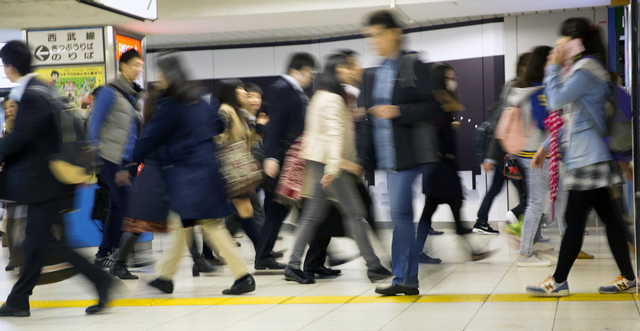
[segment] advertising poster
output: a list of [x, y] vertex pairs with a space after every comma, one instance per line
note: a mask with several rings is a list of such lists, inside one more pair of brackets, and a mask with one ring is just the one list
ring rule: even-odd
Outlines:
[[90, 114], [92, 103], [92, 92], [100, 86], [104, 85], [104, 69], [102, 65], [97, 66], [61, 67], [40, 67], [35, 70], [39, 79], [54, 90], [61, 96], [67, 98], [72, 106], [85, 118]]
[[[132, 48], [138, 51], [142, 55], [142, 48], [141, 41], [133, 38], [127, 37], [116, 33], [116, 45], [117, 55], [116, 59], [119, 67], [120, 58], [123, 53]], [[137, 83], [141, 86], [144, 86], [143, 72], [142, 71], [135, 81]]]

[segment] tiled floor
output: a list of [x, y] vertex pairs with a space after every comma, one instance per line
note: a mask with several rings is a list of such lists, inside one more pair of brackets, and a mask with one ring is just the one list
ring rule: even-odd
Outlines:
[[[598, 286], [611, 282], [618, 273], [607, 244], [603, 229], [589, 228], [590, 235], [586, 236], [584, 250], [595, 255], [595, 260], [577, 260], [568, 281], [573, 295], [565, 299], [542, 300], [523, 295], [525, 286], [539, 282], [553, 272], [560, 239], [555, 228], [544, 231], [553, 238], [549, 244], [556, 247], [556, 252], [542, 255], [553, 260], [552, 266], [544, 268], [519, 268], [514, 264], [519, 250], [505, 233], [497, 236], [473, 235], [473, 243], [480, 247], [499, 250], [490, 260], [470, 262], [465, 253], [465, 244], [449, 229], [445, 235], [430, 237], [427, 247], [431, 255], [443, 259], [441, 265], [420, 265], [420, 297], [381, 298], [374, 295], [375, 285], [367, 280], [363, 259], [359, 259], [342, 266], [343, 276], [329, 280], [322, 279], [311, 285], [302, 285], [285, 281], [278, 272], [256, 275], [258, 288], [254, 293], [226, 301], [207, 300], [190, 298], [225, 298], [220, 293], [234, 281], [230, 271], [224, 267], [212, 276], [191, 277], [191, 264], [185, 253], [181, 270], [175, 279], [176, 289], [173, 295], [162, 294], [144, 284], [153, 278], [153, 269], [137, 270], [141, 280], [126, 281], [118, 296], [122, 299], [154, 298], [159, 300], [144, 301], [140, 300], [120, 301], [106, 313], [94, 316], [86, 316], [82, 308], [55, 308], [61, 304], [49, 301], [58, 300], [72, 306], [72, 300], [86, 300], [96, 298], [87, 280], [77, 276], [58, 284], [36, 287], [31, 301], [51, 308], [32, 308], [32, 316], [28, 318], [0, 318], [0, 330], [108, 330], [112, 331], [137, 330], [316, 330], [640, 330], [639, 298], [628, 295], [607, 296], [596, 294]], [[171, 243], [171, 235], [158, 235], [154, 241], [154, 257], [159, 258]], [[0, 271], [0, 297], [7, 297], [16, 276]], [[354, 243], [347, 239], [334, 239], [335, 253], [347, 254], [356, 252]], [[383, 229], [379, 254], [387, 261], [391, 232]], [[241, 238], [242, 252], [252, 266], [252, 244], [245, 238]], [[289, 248], [292, 243], [291, 234], [285, 233], [277, 248]], [[6, 247], [1, 254], [3, 265], [8, 253]], [[89, 258], [93, 249], [82, 250]], [[171, 298], [185, 298], [181, 300], [166, 300]], [[322, 303], [299, 303], [295, 302], [326, 302]]]

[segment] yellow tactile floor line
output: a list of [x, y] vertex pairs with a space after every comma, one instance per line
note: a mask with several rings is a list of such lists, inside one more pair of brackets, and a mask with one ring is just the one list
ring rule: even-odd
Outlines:
[[[343, 304], [386, 303], [442, 303], [481, 302], [528, 302], [561, 301], [640, 301], [640, 297], [635, 294], [628, 294], [606, 295], [595, 293], [580, 293], [560, 298], [544, 297], [534, 297], [527, 294], [471, 294], [398, 296], [385, 297], [379, 296], [295, 296], [259, 297], [246, 296], [232, 297], [190, 298], [155, 298], [121, 299], [113, 300], [109, 305], [113, 307], [142, 306], [204, 306], [227, 305], [253, 305], [276, 304]], [[94, 304], [96, 300], [62, 300], [40, 301], [35, 300], [30, 302], [32, 308], [59, 308], [84, 307]]]

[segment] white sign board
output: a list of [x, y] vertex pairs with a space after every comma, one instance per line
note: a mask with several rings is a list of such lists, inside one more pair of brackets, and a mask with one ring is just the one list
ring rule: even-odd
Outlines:
[[74, 29], [48, 30], [27, 31], [27, 42], [32, 53], [34, 66], [47, 65], [99, 63], [104, 62], [104, 53], [103, 28], [72, 28]]
[[141, 20], [148, 20], [155, 21], [157, 18], [157, 0], [81, 0], [77, 0], [77, 1], [114, 12], [120, 14]]

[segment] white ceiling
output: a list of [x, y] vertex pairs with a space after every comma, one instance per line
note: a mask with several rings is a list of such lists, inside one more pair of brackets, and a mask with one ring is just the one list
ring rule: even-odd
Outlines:
[[[46, 28], [80, 26], [117, 25], [147, 35], [147, 47], [208, 45], [304, 39], [346, 35], [359, 33], [367, 13], [373, 10], [389, 8], [390, 0], [158, 0], [158, 20], [154, 22], [141, 22], [80, 3], [73, 0], [0, 0], [0, 29]], [[415, 27], [530, 13], [610, 5], [611, 0], [396, 0], [396, 5], [413, 20], [408, 26]]]

